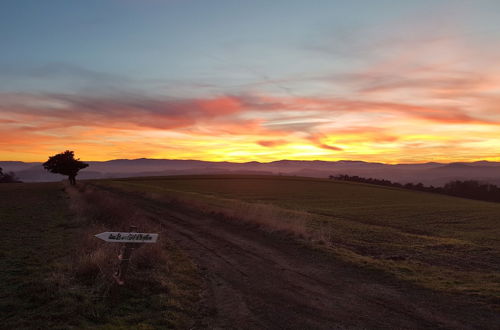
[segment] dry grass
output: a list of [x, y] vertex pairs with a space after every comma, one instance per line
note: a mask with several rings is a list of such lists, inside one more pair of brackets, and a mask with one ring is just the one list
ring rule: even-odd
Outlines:
[[[68, 277], [72, 279], [76, 285], [84, 286], [89, 292], [96, 307], [92, 306], [89, 317], [101, 323], [115, 313], [112, 323], [121, 322], [129, 323], [138, 324], [136, 319], [147, 319], [147, 324], [157, 324], [153, 327], [184, 327], [191, 323], [197, 297], [201, 288], [195, 266], [166, 239], [162, 227], [137, 207], [113, 194], [81, 183], [78, 187], [66, 186], [65, 189], [70, 201], [70, 209], [74, 212], [76, 220], [83, 229], [79, 230], [75, 253], [66, 270], [67, 277], [62, 272], [53, 275], [53, 279], [60, 282], [61, 286], [68, 286]], [[118, 256], [121, 244], [107, 243], [93, 236], [98, 233], [108, 231], [128, 231], [131, 225], [137, 226], [137, 232], [149, 232], [160, 233], [157, 244], [138, 244], [132, 253], [124, 287], [117, 286], [113, 276], [119, 263]], [[155, 304], [150, 305], [149, 299], [154, 299]], [[183, 282], [191, 284], [188, 289]], [[110, 314], [110, 309], [115, 310]]]
[[[129, 204], [110, 194], [80, 184], [76, 187], [62, 187], [60, 183], [6, 185], [1, 187], [3, 194], [0, 203], [0, 221], [4, 230], [16, 235], [7, 235], [0, 242], [0, 317], [2, 329], [142, 329], [190, 328], [196, 316], [201, 288], [201, 279], [195, 266], [188, 257], [168, 241], [161, 228], [144, 214], [134, 209], [134, 205]], [[120, 244], [106, 243], [93, 236], [102, 231], [126, 231], [131, 223], [138, 225], [140, 231], [160, 232], [158, 244], [146, 244], [133, 253], [125, 286], [117, 286], [112, 276], [118, 261], [117, 257]]]
[[[94, 237], [95, 234], [106, 231], [128, 231], [131, 225], [137, 226], [137, 232], [150, 232], [161, 233], [161, 227], [152, 221], [137, 208], [108, 192], [85, 185], [81, 185], [77, 187], [67, 186], [66, 191], [70, 199], [70, 207], [75, 213], [81, 222], [85, 223], [86, 230], [82, 230], [79, 243], [79, 248], [73, 263], [74, 277], [87, 284], [93, 284], [108, 290], [113, 282], [113, 275], [118, 263], [117, 257], [121, 245], [104, 242]], [[149, 270], [141, 273], [140, 281], [155, 281], [154, 270], [166, 271], [168, 276], [169, 265], [168, 251], [161, 238], [157, 244], [144, 244], [135, 249], [131, 259], [130, 269], [132, 270], [130, 280], [134, 280], [133, 270]], [[103, 282], [108, 285], [102, 286]]]
[[161, 245], [157, 244], [152, 244], [143, 246], [135, 251], [133, 256], [134, 258], [134, 266], [139, 270], [144, 270], [149, 271], [157, 269], [158, 265], [163, 265], [163, 268], [169, 270], [169, 259], [165, 251], [165, 247]]
[[251, 224], [257, 225], [263, 229], [270, 232], [281, 232], [297, 236], [303, 238], [305, 237], [312, 238], [312, 233], [307, 230], [308, 221], [311, 219], [311, 215], [306, 212], [292, 211], [267, 204], [257, 204], [234, 200], [226, 199], [217, 201], [224, 203], [221, 205], [210, 203], [204, 203], [194, 199], [185, 199], [181, 201], [176, 199], [177, 204], [185, 204], [184, 206], [190, 208], [195, 208], [204, 212], [227, 219], [241, 221]]
[[[317, 244], [332, 247], [335, 245], [334, 235], [331, 229], [331, 223], [318, 219], [322, 217], [309, 212], [291, 209], [286, 209], [275, 205], [262, 203], [246, 202], [241, 200], [209, 196], [196, 193], [162, 189], [161, 193], [157, 192], [142, 192], [147, 197], [156, 200], [164, 201], [188, 209], [195, 209], [204, 213], [233, 221], [244, 222], [248, 224], [257, 225], [261, 229], [268, 232], [276, 232], [284, 234], [308, 241], [313, 244]], [[119, 188], [123, 189], [123, 185]]]
[[123, 201], [117, 198], [108, 192], [99, 190], [87, 185], [80, 185], [76, 187], [67, 186], [66, 191], [70, 199], [70, 207], [76, 214], [81, 219], [91, 224], [100, 224], [109, 227], [120, 227], [120, 230], [127, 230], [132, 223], [139, 227], [143, 227], [151, 225], [140, 211], [131, 204]]
[[[230, 220], [242, 222], [259, 226], [263, 230], [271, 232], [279, 232], [316, 241], [320, 241], [325, 239], [324, 233], [318, 234], [317, 230], [311, 231], [308, 226], [314, 215], [307, 212], [286, 209], [269, 204], [244, 202], [240, 200], [225, 198], [214, 197], [190, 192], [173, 191], [162, 189], [161, 193], [155, 192], [142, 192], [145, 197], [171, 204], [188, 209], [195, 209], [204, 213]], [[119, 189], [124, 189], [121, 185]]]

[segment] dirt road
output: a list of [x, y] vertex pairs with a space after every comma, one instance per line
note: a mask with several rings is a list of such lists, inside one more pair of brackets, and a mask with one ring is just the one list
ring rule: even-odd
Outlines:
[[200, 214], [194, 210], [181, 210], [174, 206], [150, 200], [143, 199], [138, 205], [164, 226], [168, 237], [189, 254], [201, 270], [206, 280], [206, 296], [204, 300], [204, 315], [197, 321], [196, 328], [276, 329], [343, 329], [404, 328], [408, 329], [425, 328], [496, 328], [500, 322], [500, 315], [457, 297], [440, 294], [404, 283], [380, 272], [367, 270], [344, 263], [325, 253], [306, 248], [293, 240], [270, 234], [249, 226]]

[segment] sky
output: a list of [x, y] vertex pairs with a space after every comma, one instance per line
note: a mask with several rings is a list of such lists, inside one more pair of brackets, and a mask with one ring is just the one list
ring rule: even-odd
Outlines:
[[244, 162], [248, 161], [301, 160], [359, 160], [390, 163], [450, 162], [483, 160], [500, 161], [500, 1], [355, 0], [349, 1], [319, 0], [206, 0], [2, 0], [0, 4], [0, 160], [45, 161], [49, 156], [70, 149], [82, 160], [157, 158]]

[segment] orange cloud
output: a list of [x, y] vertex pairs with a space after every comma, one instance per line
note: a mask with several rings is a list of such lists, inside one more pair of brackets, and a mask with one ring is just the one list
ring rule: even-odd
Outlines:
[[[497, 157], [491, 146], [500, 142], [497, 132], [500, 124], [500, 111], [494, 105], [494, 98], [475, 103], [479, 109], [457, 103], [428, 104], [408, 102], [396, 102], [361, 98], [357, 100], [338, 97], [306, 97], [262, 95], [230, 95], [207, 98], [175, 99], [125, 95], [120, 97], [92, 97], [77, 95], [0, 94], [0, 159], [43, 160], [49, 153], [67, 148], [75, 149], [82, 159], [101, 159], [143, 157], [185, 158], [211, 160], [253, 160], [270, 161], [280, 159], [323, 159], [327, 160], [352, 159], [393, 162], [399, 159], [407, 160], [409, 153], [426, 160], [461, 159], [468, 153], [492, 160]], [[478, 141], [466, 140], [466, 135], [477, 135]]]
[[285, 140], [260, 140], [256, 142], [258, 144], [265, 147], [274, 147], [283, 145], [289, 143]]

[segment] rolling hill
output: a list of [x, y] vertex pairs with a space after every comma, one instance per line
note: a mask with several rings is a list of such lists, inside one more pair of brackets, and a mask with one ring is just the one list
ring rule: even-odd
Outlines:
[[[190, 160], [148, 159], [143, 158], [133, 160], [121, 159], [106, 161], [89, 161], [90, 166], [80, 172], [79, 179], [86, 179], [178, 175], [207, 174], [253, 174], [276, 175], [289, 175], [325, 178], [331, 175], [344, 174], [390, 180], [396, 182], [404, 183], [411, 182], [416, 183], [421, 182], [426, 185], [442, 185], [452, 180], [463, 180], [474, 179], [496, 184], [500, 184], [500, 163], [483, 161], [468, 163], [453, 163], [449, 164], [435, 163], [409, 164], [392, 164], [373, 163], [358, 161], [338, 161], [334, 162], [322, 161], [307, 161], [285, 160], [266, 163], [254, 162], [241, 163], [223, 162], [213, 162]], [[57, 181], [62, 180], [62, 176], [46, 172], [40, 163], [29, 163], [0, 161], [0, 166], [6, 171], [14, 171], [20, 179], [26, 182], [38, 182]]]

